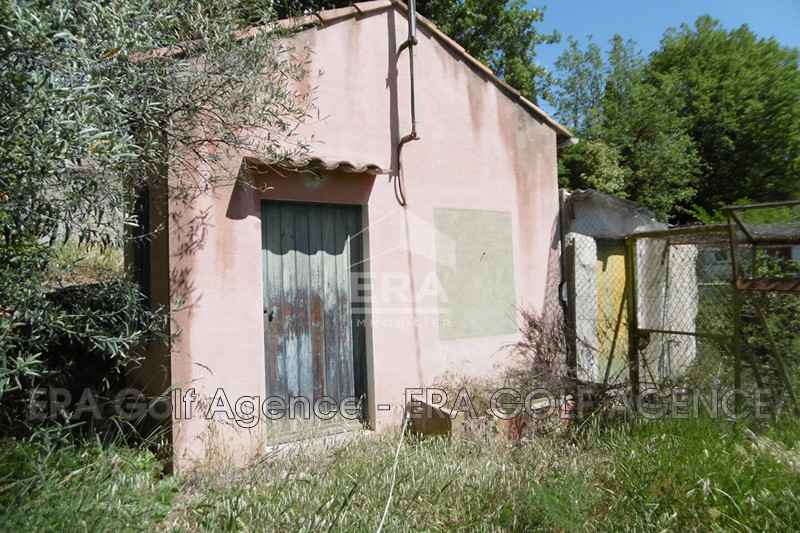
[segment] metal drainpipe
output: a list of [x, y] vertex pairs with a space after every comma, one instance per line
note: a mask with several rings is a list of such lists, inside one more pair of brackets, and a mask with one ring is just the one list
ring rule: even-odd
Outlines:
[[415, 63], [416, 57], [416, 46], [418, 43], [416, 35], [416, 0], [410, 0], [408, 6], [408, 16], [409, 34], [408, 39], [399, 47], [398, 54], [402, 52], [405, 48], [409, 48], [410, 75], [411, 87], [411, 107], [412, 129], [410, 134], [402, 138], [399, 142], [398, 152], [404, 144], [410, 141], [419, 139], [417, 129], [418, 125], [417, 110], [417, 96], [416, 67]]
[[412, 128], [411, 133], [400, 139], [397, 148], [397, 155], [398, 167], [397, 176], [395, 180], [395, 191], [396, 197], [400, 205], [406, 207], [406, 201], [402, 183], [402, 176], [400, 168], [402, 164], [401, 154], [403, 146], [410, 141], [419, 139], [417, 128], [418, 124], [417, 113], [417, 98], [416, 67], [415, 63], [416, 57], [416, 46], [418, 43], [416, 35], [416, 4], [415, 0], [410, 0], [408, 6], [408, 17], [409, 35], [407, 40], [398, 48], [398, 56], [405, 48], [409, 48], [410, 75], [411, 87], [411, 108]]

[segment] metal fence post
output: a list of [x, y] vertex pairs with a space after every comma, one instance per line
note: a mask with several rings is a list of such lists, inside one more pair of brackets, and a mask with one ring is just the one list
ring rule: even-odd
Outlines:
[[627, 250], [626, 273], [626, 278], [628, 301], [628, 351], [629, 369], [631, 385], [631, 391], [634, 397], [639, 395], [640, 382], [639, 375], [638, 330], [638, 317], [636, 267], [636, 239], [632, 236], [626, 239]]
[[734, 355], [734, 388], [738, 389], [741, 388], [742, 345], [742, 325], [741, 304], [738, 286], [739, 271], [740, 267], [738, 243], [733, 224], [731, 211], [726, 211], [730, 245], [732, 277], [731, 282], [733, 298], [732, 302], [732, 306], [734, 326], [732, 344]]

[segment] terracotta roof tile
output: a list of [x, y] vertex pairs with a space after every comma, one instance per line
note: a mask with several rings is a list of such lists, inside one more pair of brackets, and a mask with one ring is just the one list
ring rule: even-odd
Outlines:
[[373, 175], [388, 174], [391, 170], [382, 168], [380, 165], [361, 161], [350, 161], [327, 156], [312, 156], [289, 158], [280, 160], [266, 161], [257, 158], [247, 157], [246, 162], [248, 165], [257, 166], [263, 165], [298, 171], [319, 169], [329, 171], [338, 170], [350, 173], [360, 173]]

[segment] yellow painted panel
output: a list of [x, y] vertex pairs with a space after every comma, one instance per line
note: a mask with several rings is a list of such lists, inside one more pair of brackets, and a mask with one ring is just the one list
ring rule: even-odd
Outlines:
[[[603, 241], [597, 241], [597, 275], [598, 297], [598, 335], [599, 339], [598, 354], [599, 380], [602, 382], [608, 369], [608, 382], [613, 383], [626, 376], [628, 345], [626, 281], [626, 243]], [[607, 368], [611, 359], [611, 367]]]

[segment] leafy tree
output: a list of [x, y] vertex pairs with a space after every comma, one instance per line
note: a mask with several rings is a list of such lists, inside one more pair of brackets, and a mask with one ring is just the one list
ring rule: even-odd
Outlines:
[[563, 150], [560, 162], [560, 181], [563, 186], [575, 188], [590, 188], [632, 199], [651, 209], [663, 220], [674, 213], [675, 205], [688, 200], [693, 196], [692, 180], [696, 169], [696, 158], [691, 140], [685, 132], [681, 118], [666, 105], [662, 94], [642, 81], [646, 75], [646, 62], [635, 49], [632, 41], [625, 42], [618, 35], [611, 39], [607, 59], [603, 60], [599, 47], [591, 42], [584, 50], [574, 38], [555, 66], [561, 73], [555, 100], [556, 115], [583, 140], [577, 145]]
[[584, 138], [576, 145], [563, 150], [558, 161], [559, 169], [559, 186], [574, 189], [593, 189], [603, 193], [625, 197], [629, 196], [625, 190], [626, 183], [629, 178], [629, 172], [622, 165], [620, 151], [615, 147], [611, 146], [601, 139]]
[[120, 231], [123, 222], [133, 223], [129, 209], [136, 192], [155, 179], [165, 179], [164, 168], [177, 175], [189, 173], [203, 185], [198, 168], [213, 162], [208, 155], [223, 149], [245, 151], [270, 158], [304, 147], [291, 139], [294, 125], [305, 116], [305, 104], [296, 97], [294, 88], [305, 72], [294, 51], [284, 49], [275, 35], [264, 32], [246, 37], [235, 31], [274, 18], [269, 1], [245, 0], [84, 0], [11, 0], [0, 5], [0, 185], [0, 397], [4, 410], [31, 385], [52, 383], [65, 369], [56, 354], [65, 343], [83, 347], [90, 355], [120, 371], [134, 358], [132, 347], [159, 330], [159, 316], [142, 308], [142, 297], [130, 283], [113, 279], [82, 291], [65, 291], [51, 263], [56, 242], [76, 242], [86, 246], [118, 246], [125, 237]]
[[[560, 39], [560, 33], [544, 34], [538, 32], [535, 25], [543, 21], [544, 9], [528, 9], [524, 0], [419, 0], [416, 4], [418, 13], [435, 23], [439, 29], [463, 46], [467, 52], [485, 64], [508, 83], [517, 89], [527, 98], [534, 102], [546, 92], [552, 80], [546, 69], [535, 62], [537, 45], [557, 43]], [[276, 6], [279, 16], [289, 16], [293, 14], [347, 6], [353, 3], [348, 0], [276, 0]]]
[[536, 102], [539, 95], [544, 94], [551, 81], [546, 69], [535, 62], [536, 46], [543, 44], [552, 44], [560, 41], [560, 35], [557, 31], [551, 34], [540, 34], [534, 26], [544, 20], [544, 10], [527, 8], [524, 0], [465, 0], [461, 1], [447, 0], [422, 0], [418, 5], [420, 13], [429, 18], [445, 33], [461, 44], [467, 52], [488, 66], [498, 75], [532, 101]]
[[609, 69], [604, 97], [605, 105], [604, 140], [619, 148], [624, 167], [630, 172], [624, 189], [628, 197], [650, 208], [663, 220], [678, 214], [678, 206], [690, 200], [695, 195], [694, 182], [697, 171], [697, 156], [692, 140], [686, 132], [684, 121], [669, 103], [670, 86], [665, 84], [658, 88], [642, 81], [649, 75], [648, 66], [631, 41], [624, 43], [618, 35], [611, 40], [609, 55]]
[[727, 32], [713, 19], [705, 15], [697, 20], [693, 29], [686, 25], [667, 31], [659, 49], [646, 60], [618, 36], [613, 39], [604, 62], [598, 47], [591, 42], [584, 48], [574, 39], [557, 64], [559, 78], [553, 99], [557, 117], [586, 142], [563, 151], [560, 166], [561, 184], [572, 187], [590, 187], [632, 198], [657, 212], [663, 218], [670, 216], [680, 220], [693, 213], [706, 213], [746, 197], [757, 202], [800, 197], [800, 74], [798, 49], [782, 47], [774, 40], [758, 39], [746, 26]]
[[651, 78], [647, 81], [658, 89], [669, 88], [670, 106], [687, 121], [687, 131], [698, 148], [702, 175], [698, 183], [697, 204], [707, 209], [712, 209], [744, 197], [757, 201], [770, 201], [800, 197], [800, 52], [795, 48], [782, 47], [775, 39], [760, 39], [745, 26], [727, 32], [716, 19], [702, 15], [691, 28], [687, 25], [666, 31], [659, 50], [650, 59]]
[[578, 133], [583, 137], [588, 136], [596, 137], [599, 133], [600, 123], [602, 116], [602, 100], [606, 84], [607, 68], [603, 58], [601, 48], [588, 37], [589, 41], [583, 50], [581, 43], [572, 36], [568, 36], [568, 47], [556, 61], [555, 66], [559, 76], [558, 82], [551, 92], [550, 102], [556, 109], [556, 114], [560, 121], [572, 128], [573, 132]]

